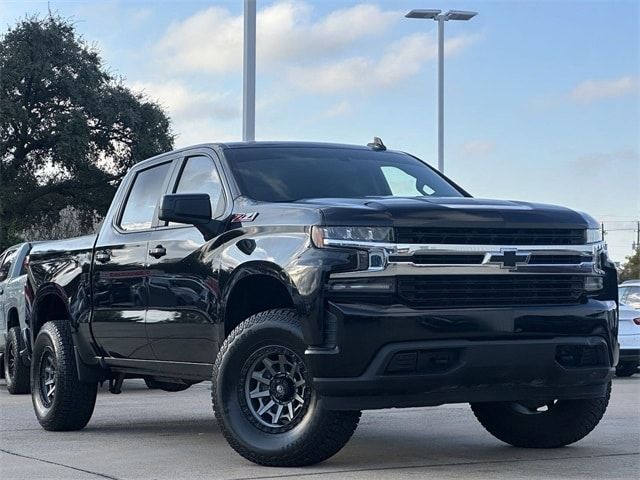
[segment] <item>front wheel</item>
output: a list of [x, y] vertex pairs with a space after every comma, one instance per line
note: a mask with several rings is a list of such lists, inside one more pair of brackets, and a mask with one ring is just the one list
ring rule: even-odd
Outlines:
[[233, 449], [248, 460], [261, 465], [288, 467], [311, 465], [323, 461], [337, 453], [349, 440], [356, 428], [360, 417], [360, 411], [331, 411], [324, 408], [313, 387], [312, 374], [304, 360], [305, 345], [303, 340], [300, 319], [293, 310], [281, 309], [258, 313], [241, 323], [226, 339], [218, 355], [213, 372], [212, 400], [215, 414], [223, 434]]
[[486, 430], [499, 440], [517, 447], [528, 448], [558, 448], [579, 441], [591, 432], [597, 425], [605, 413], [609, 401], [612, 383], [608, 384], [606, 396], [601, 398], [574, 400], [555, 400], [547, 402], [491, 402], [470, 404], [476, 417]]
[[19, 327], [12, 327], [7, 334], [7, 339], [5, 347], [4, 370], [4, 375], [6, 380], [7, 390], [12, 394], [22, 394], [29, 393], [29, 368], [24, 365], [21, 359], [20, 353], [25, 347], [21, 331]]
[[630, 377], [637, 373], [638, 369], [638, 363], [634, 362], [628, 362], [624, 363], [620, 363], [616, 368], [616, 376], [621, 377]]
[[34, 345], [31, 376], [32, 400], [37, 419], [45, 430], [56, 431], [68, 431], [81, 429], [89, 422], [94, 409], [97, 393], [97, 383], [87, 383], [81, 382], [78, 377], [70, 324], [65, 320], [47, 322], [40, 330]]

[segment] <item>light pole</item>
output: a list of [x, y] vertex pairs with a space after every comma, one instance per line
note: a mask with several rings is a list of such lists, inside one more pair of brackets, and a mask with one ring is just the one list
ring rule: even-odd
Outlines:
[[244, 0], [244, 36], [243, 59], [243, 126], [242, 131], [243, 141], [255, 141], [255, 94], [256, 72], [256, 0]]
[[431, 19], [438, 22], [438, 170], [444, 174], [444, 22], [451, 20], [469, 20], [478, 14], [476, 12], [451, 10], [443, 14], [441, 10], [431, 9], [417, 9], [411, 11], [405, 15], [406, 18], [421, 19]]

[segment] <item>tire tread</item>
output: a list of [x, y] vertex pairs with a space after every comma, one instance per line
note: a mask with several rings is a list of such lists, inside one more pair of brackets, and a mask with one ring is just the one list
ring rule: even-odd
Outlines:
[[560, 400], [555, 410], [533, 415], [526, 415], [514, 412], [506, 403], [483, 403], [471, 404], [472, 411], [483, 427], [496, 438], [515, 447], [528, 448], [559, 448], [576, 442], [587, 436], [598, 424], [604, 415], [609, 402], [611, 390], [611, 384], [609, 384], [606, 396], [601, 398], [578, 400]]
[[[7, 336], [7, 340], [5, 348], [5, 363], [10, 343], [15, 341], [16, 345], [16, 369], [14, 374], [14, 378], [6, 378], [7, 382], [7, 390], [12, 394], [28, 394], [30, 391], [30, 371], [28, 367], [23, 364], [20, 353], [25, 347], [25, 343], [20, 328], [16, 326], [9, 329]], [[8, 363], [2, 366], [8, 368]]]

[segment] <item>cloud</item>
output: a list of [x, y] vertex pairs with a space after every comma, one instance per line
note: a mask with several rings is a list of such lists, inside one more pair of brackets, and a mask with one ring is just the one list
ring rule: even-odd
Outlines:
[[597, 172], [600, 176], [604, 172], [614, 172], [615, 175], [619, 174], [621, 168], [626, 167], [631, 167], [636, 173], [637, 178], [640, 174], [640, 153], [631, 149], [622, 149], [614, 152], [598, 152], [582, 155], [576, 158], [571, 161], [572, 171], [578, 172], [587, 175], [591, 175]]
[[132, 90], [145, 94], [149, 99], [157, 102], [167, 110], [172, 122], [172, 129], [176, 136], [176, 148], [200, 143], [236, 140], [239, 138], [240, 99], [235, 94], [227, 93], [213, 93], [189, 87], [178, 80], [171, 80], [159, 83], [139, 81], [131, 83]]
[[[315, 21], [311, 20], [312, 7], [301, 1], [288, 0], [275, 3], [259, 10], [257, 14], [257, 50], [258, 68], [270, 67], [289, 61], [305, 62], [342, 52], [359, 41], [384, 34], [392, 24], [402, 19], [399, 12], [381, 10], [378, 6], [363, 4], [336, 10]], [[166, 63], [177, 70], [203, 72], [218, 74], [239, 71], [242, 65], [242, 51], [243, 19], [242, 15], [235, 16], [226, 8], [215, 6], [198, 12], [185, 20], [172, 23], [155, 48]]]
[[130, 86], [135, 91], [143, 93], [167, 109], [173, 120], [197, 120], [209, 118], [215, 118], [221, 120], [235, 119], [240, 117], [240, 100], [230, 93], [215, 93], [189, 88], [179, 81], [171, 80], [163, 83], [143, 82], [133, 82]]
[[587, 80], [577, 85], [574, 89], [569, 92], [569, 98], [574, 102], [584, 104], [588, 104], [603, 99], [621, 96], [637, 92], [639, 88], [638, 77], [627, 75], [619, 78], [606, 80]]
[[[300, 89], [316, 93], [333, 93], [343, 91], [369, 89], [391, 86], [417, 73], [424, 62], [435, 59], [437, 55], [437, 44], [433, 36], [421, 33], [406, 36], [388, 46], [379, 58], [371, 58], [363, 56], [357, 56], [307, 67], [293, 67], [289, 69], [288, 76], [290, 81]], [[470, 35], [462, 35], [448, 39], [445, 43], [445, 54], [450, 55], [454, 54], [475, 42], [477, 37]]]
[[479, 139], [466, 142], [461, 146], [463, 153], [474, 156], [484, 156], [489, 155], [495, 151], [495, 143], [491, 141]]
[[176, 135], [175, 148], [180, 148], [203, 143], [237, 141], [240, 139], [240, 125], [235, 126], [223, 125], [211, 119], [204, 119], [202, 120], [182, 120], [174, 123], [172, 128]]
[[329, 108], [329, 109], [325, 111], [324, 116], [327, 117], [332, 118], [351, 115], [350, 114], [354, 111], [349, 101], [344, 100]]

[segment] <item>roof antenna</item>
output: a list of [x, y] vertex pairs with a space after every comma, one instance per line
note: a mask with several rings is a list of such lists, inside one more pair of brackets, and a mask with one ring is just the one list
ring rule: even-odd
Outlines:
[[380, 137], [375, 136], [372, 143], [368, 143], [367, 146], [377, 151], [382, 151], [386, 150], [386, 147], [382, 141]]

